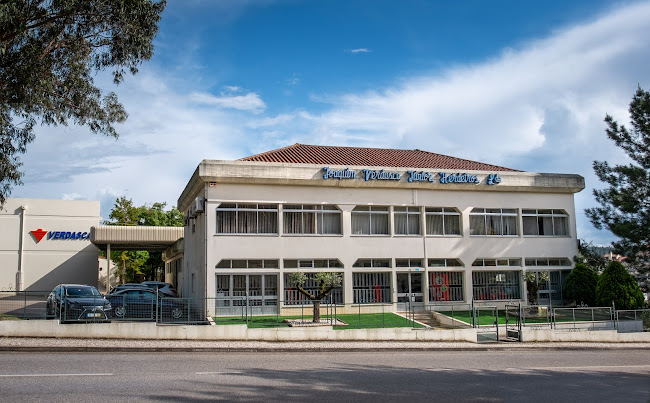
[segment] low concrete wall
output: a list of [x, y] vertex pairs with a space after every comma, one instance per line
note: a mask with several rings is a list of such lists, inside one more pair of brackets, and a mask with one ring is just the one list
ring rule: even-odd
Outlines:
[[625, 333], [619, 333], [615, 330], [595, 330], [591, 331], [582, 329], [574, 331], [566, 329], [524, 329], [522, 332], [522, 341], [525, 342], [612, 342], [650, 342], [650, 332]]
[[[218, 325], [214, 326], [202, 325], [158, 325], [151, 323], [118, 322], [91, 324], [60, 324], [56, 321], [33, 320], [29, 321], [0, 321], [0, 336], [9, 337], [80, 338], [137, 339], [180, 340], [303, 341], [422, 341], [477, 342], [477, 329], [429, 329], [393, 328], [334, 330], [331, 326], [260, 329], [248, 329], [246, 325]], [[650, 342], [650, 332], [626, 333], [618, 333], [614, 330], [589, 331], [584, 329], [575, 331], [556, 329], [528, 329], [524, 328], [522, 332], [522, 342]], [[500, 337], [504, 336], [506, 326], [499, 326]]]
[[366, 329], [334, 330], [331, 326], [258, 329], [249, 329], [244, 325], [219, 325], [215, 326], [181, 325], [157, 325], [153, 323], [143, 323], [121, 322], [89, 324], [82, 323], [62, 325], [55, 321], [44, 321], [0, 321], [0, 336], [11, 337], [95, 338], [124, 339], [200, 340], [248, 340], [271, 341], [435, 341], [461, 341], [476, 342], [476, 331], [472, 329], [450, 329], [441, 330], [398, 328]]

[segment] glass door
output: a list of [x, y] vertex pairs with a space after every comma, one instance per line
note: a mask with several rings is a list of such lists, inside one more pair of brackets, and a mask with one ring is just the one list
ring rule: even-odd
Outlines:
[[424, 310], [423, 284], [422, 283], [423, 273], [418, 273], [408, 272], [406, 273], [397, 273], [397, 291], [398, 311], [406, 311], [409, 307], [408, 302], [410, 302], [414, 310]]

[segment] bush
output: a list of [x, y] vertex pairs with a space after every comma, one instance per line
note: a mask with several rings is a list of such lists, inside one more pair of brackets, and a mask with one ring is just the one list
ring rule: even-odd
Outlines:
[[613, 301], [617, 310], [630, 309], [636, 309], [642, 307], [644, 302], [644, 297], [635, 279], [631, 276], [620, 262], [612, 261], [608, 265], [603, 273], [599, 278], [596, 293], [596, 302], [602, 306], [611, 306]]
[[566, 282], [565, 290], [566, 292], [566, 296], [577, 304], [583, 303], [591, 307], [596, 306], [596, 297], [598, 281], [598, 275], [595, 270], [583, 263], [578, 263], [568, 276]]

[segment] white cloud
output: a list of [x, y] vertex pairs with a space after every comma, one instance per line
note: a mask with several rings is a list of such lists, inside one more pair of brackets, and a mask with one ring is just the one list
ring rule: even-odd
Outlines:
[[356, 54], [361, 53], [369, 53], [372, 51], [367, 48], [357, 48], [355, 49], [349, 49], [345, 51], [348, 53]]
[[[233, 109], [256, 112], [257, 113], [262, 112], [266, 107], [265, 103], [261, 99], [258, 94], [252, 93], [248, 93], [244, 95], [227, 95], [215, 96], [211, 94], [203, 92], [193, 92], [189, 97], [191, 101], [197, 104], [218, 106], [222, 108]], [[234, 89], [238, 87], [230, 87]]]

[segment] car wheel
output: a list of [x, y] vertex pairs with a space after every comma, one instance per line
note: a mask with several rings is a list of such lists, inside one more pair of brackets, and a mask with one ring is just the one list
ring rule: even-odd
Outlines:
[[183, 312], [181, 308], [176, 307], [172, 309], [171, 314], [171, 315], [174, 319], [178, 319], [182, 316]]
[[124, 317], [126, 312], [124, 307], [123, 306], [119, 306], [114, 308], [114, 313], [116, 317], [122, 318]]

